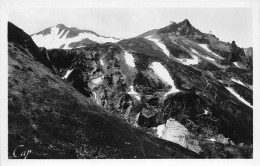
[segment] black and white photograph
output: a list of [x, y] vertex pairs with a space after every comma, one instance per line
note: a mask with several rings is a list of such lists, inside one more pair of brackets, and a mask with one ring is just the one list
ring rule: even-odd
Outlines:
[[[255, 165], [259, 147], [259, 122], [257, 85], [259, 78], [259, 67], [256, 63], [259, 56], [259, 0], [241, 0], [220, 4], [216, 1], [199, 0], [197, 5], [195, 0], [184, 4], [179, 1], [150, 1], [99, 1], [65, 1], [63, 6], [60, 1], [32, 2], [33, 1], [1, 1], [1, 59], [1, 69], [6, 79], [1, 91], [3, 100], [1, 104], [1, 165], [9, 165], [25, 161], [29, 164], [54, 161], [73, 164], [77, 162], [100, 161], [102, 165], [118, 159], [132, 159], [119, 161], [126, 165], [135, 161], [146, 164], [166, 160], [146, 160], [150, 159], [168, 159], [165, 161], [174, 165], [177, 158], [178, 165], [189, 160], [189, 165], [198, 161], [209, 159], [246, 159], [237, 164]], [[220, 160], [209, 160], [208, 165], [212, 163]]]

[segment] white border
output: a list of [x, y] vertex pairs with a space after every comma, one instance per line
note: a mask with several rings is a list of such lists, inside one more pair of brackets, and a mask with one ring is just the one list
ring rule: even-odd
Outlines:
[[[0, 88], [1, 96], [0, 102], [1, 108], [1, 140], [1, 164], [5, 166], [20, 165], [18, 166], [43, 165], [78, 165], [82, 164], [89, 165], [118, 165], [141, 165], [145, 164], [150, 165], [201, 165], [258, 165], [260, 156], [259, 149], [260, 145], [259, 142], [260, 138], [259, 123], [260, 117], [259, 108], [259, 102], [256, 100], [260, 98], [259, 90], [260, 88], [260, 69], [259, 65], [260, 59], [259, 48], [260, 44], [259, 27], [259, 0], [98, 0], [54, 0], [9, 0], [0, 0], [0, 58], [1, 67], [0, 72], [1, 84]], [[177, 160], [173, 159], [167, 160], [163, 159], [157, 160], [8, 160], [7, 157], [7, 101], [7, 87], [8, 89], [7, 80], [8, 76], [7, 55], [7, 43], [6, 39], [7, 35], [7, 29], [8, 7], [9, 5], [18, 7], [27, 8], [32, 7], [61, 8], [65, 7], [70, 8], [92, 8], [113, 8], [118, 7], [122, 8], [133, 7], [143, 8], [145, 7], [149, 8], [160, 7], [174, 8], [189, 7], [203, 7], [207, 8], [212, 7], [216, 8], [217, 7], [221, 8], [226, 7], [246, 7], [253, 8], [254, 12], [253, 21], [254, 26], [253, 31], [253, 38], [254, 42], [253, 46], [254, 52], [254, 127], [254, 159], [231, 159], [227, 160], [223, 159], [205, 160], [206, 159], [200, 160], [185, 159]]]

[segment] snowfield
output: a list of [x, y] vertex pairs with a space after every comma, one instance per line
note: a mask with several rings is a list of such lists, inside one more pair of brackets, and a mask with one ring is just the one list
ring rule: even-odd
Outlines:
[[169, 57], [170, 57], [170, 53], [164, 44], [158, 39], [153, 38], [150, 36], [144, 38], [148, 40], [149, 40], [155, 43], [158, 47], [162, 49], [165, 54]]
[[244, 99], [230, 87], [226, 87], [226, 89], [230, 92], [242, 102], [252, 108], [254, 107], [248, 102]]
[[180, 90], [176, 88], [174, 82], [171, 77], [170, 74], [166, 68], [158, 62], [153, 62], [151, 65], [151, 67], [154, 71], [159, 77], [173, 87], [172, 88], [172, 89], [164, 95], [167, 96], [169, 94], [179, 92]]
[[198, 45], [206, 50], [206, 51], [211, 53], [220, 59], [224, 59], [218, 55], [210, 50], [208, 47], [208, 45], [204, 44], [198, 44]]
[[44, 34], [36, 34], [32, 36], [32, 38], [37, 45], [37, 46], [41, 47], [45, 47], [47, 49], [55, 48], [59, 48], [63, 45], [64, 45], [63, 49], [71, 49], [69, 46], [70, 43], [74, 42], [78, 42], [82, 40], [87, 38], [91, 40], [99, 43], [112, 42], [118, 42], [119, 40], [109, 37], [105, 38], [107, 37], [98, 36], [92, 33], [87, 32], [79, 33], [79, 35], [71, 38], [66, 38], [66, 37], [69, 32], [70, 31], [65, 32], [67, 33], [63, 35], [64, 31], [63, 29], [59, 34], [59, 28], [55, 26], [54, 26], [52, 27], [51, 28], [51, 33], [44, 36], [42, 35]]
[[135, 64], [133, 55], [125, 51], [124, 54], [125, 60], [128, 65], [132, 67], [135, 67]]
[[[59, 48], [64, 44], [63, 41], [64, 41], [66, 36], [68, 32], [63, 36], [62, 35], [64, 32], [64, 30], [62, 30], [59, 34], [59, 28], [55, 26], [53, 27], [51, 27], [51, 33], [44, 36], [42, 35], [44, 34], [36, 34], [32, 36], [32, 38], [37, 45], [38, 46], [40, 47], [44, 47], [48, 49], [51, 48]], [[62, 38], [60, 37], [62, 36]]]

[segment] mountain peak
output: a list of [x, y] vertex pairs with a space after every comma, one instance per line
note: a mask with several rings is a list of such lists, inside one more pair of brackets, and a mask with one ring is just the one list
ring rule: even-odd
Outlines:
[[185, 19], [181, 22], [184, 23], [190, 24], [190, 21], [187, 19]]
[[192, 26], [189, 20], [187, 19], [184, 20], [178, 24], [180, 24], [190, 26]]
[[61, 29], [65, 28], [69, 28], [68, 27], [61, 23], [59, 24], [57, 24], [56, 27], [59, 28], [63, 28]]
[[189, 35], [200, 34], [201, 32], [192, 26], [189, 20], [187, 19], [183, 20], [183, 21], [178, 23], [178, 24], [174, 22], [171, 22], [171, 24], [165, 27], [158, 30], [158, 33], [172, 33], [179, 36], [180, 35]]

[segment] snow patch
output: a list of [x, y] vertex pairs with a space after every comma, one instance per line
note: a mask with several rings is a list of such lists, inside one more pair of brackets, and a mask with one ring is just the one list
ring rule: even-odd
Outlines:
[[239, 80], [232, 78], [231, 79], [232, 81], [237, 83], [241, 85], [246, 87], [246, 85], [242, 82]]
[[98, 78], [92, 80], [93, 83], [96, 84], [100, 83], [102, 81], [102, 77], [98, 77]]
[[138, 122], [137, 124], [140, 114], [140, 112], [136, 115], [135, 120], [134, 126], [137, 127], [138, 127]]
[[97, 96], [95, 92], [94, 92], [93, 91], [94, 97], [95, 102], [97, 98]]
[[133, 86], [130, 86], [131, 91], [127, 93], [133, 95], [137, 95], [139, 94], [135, 91], [134, 90]]
[[102, 59], [101, 60], [100, 58], [100, 63], [103, 67], [104, 63]]
[[75, 47], [78, 48], [84, 48], [86, 46], [77, 46], [79, 47]]
[[65, 76], [62, 77], [62, 79], [67, 79], [67, 78], [73, 70], [72, 68], [72, 70], [68, 70], [65, 75]]
[[[192, 55], [191, 53], [192, 59], [183, 58], [183, 59], [178, 58], [174, 58], [176, 59], [180, 62], [184, 64], [185, 65], [189, 65], [187, 66], [192, 65], [197, 65], [199, 63], [199, 59], [196, 55]], [[199, 54], [196, 50], [192, 49], [191, 49], [193, 53], [197, 54], [198, 55]]]
[[233, 63], [237, 68], [241, 68], [238, 64], [238, 62], [233, 62]]
[[125, 51], [124, 55], [126, 63], [130, 66], [133, 67], [135, 67], [134, 57], [132, 56], [133, 55]]
[[198, 56], [199, 54], [196, 50], [192, 49], [191, 49], [193, 53], [197, 54]]
[[208, 139], [207, 140], [214, 142], [216, 142], [216, 139], [212, 138]]
[[170, 53], [164, 44], [158, 39], [152, 38], [151, 36], [147, 36], [149, 37], [144, 38], [151, 41], [155, 43], [156, 43], [157, 46], [162, 49], [165, 54], [169, 57], [170, 57]]
[[210, 112], [204, 109], [204, 114], [206, 115]]
[[136, 99], [140, 101], [141, 99], [142, 98], [138, 95], [134, 96], [136, 97]]
[[220, 59], [224, 59], [218, 55], [210, 50], [208, 47], [208, 45], [204, 44], [198, 44], [198, 45], [206, 50], [206, 51], [211, 53]]
[[230, 92], [241, 101], [245, 104], [252, 108], [254, 107], [248, 102], [244, 99], [230, 87], [226, 87], [226, 89]]
[[135, 91], [134, 90], [133, 86], [130, 86], [131, 91], [130, 92], [126, 92], [130, 95], [134, 95], [137, 99], [138, 100], [140, 101], [141, 99], [140, 94]]
[[151, 67], [154, 71], [159, 77], [173, 87], [172, 88], [172, 89], [164, 95], [167, 96], [169, 94], [179, 92], [180, 90], [176, 88], [174, 82], [171, 77], [170, 74], [166, 68], [158, 62], [153, 62], [151, 65]]
[[193, 55], [190, 55], [194, 58], [192, 59], [188, 59], [184, 58], [182, 59], [176, 58], [176, 59], [185, 65], [189, 65], [187, 66], [192, 65], [197, 65], [199, 62], [199, 58], [197, 56]]
[[208, 57], [204, 57], [207, 59], [211, 61], [215, 61], [215, 59]]

